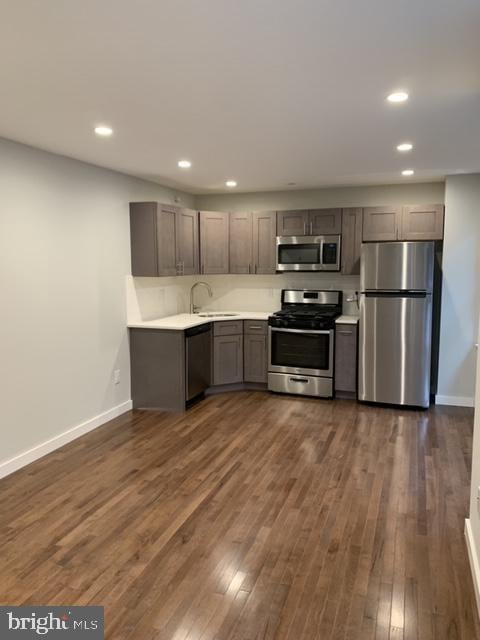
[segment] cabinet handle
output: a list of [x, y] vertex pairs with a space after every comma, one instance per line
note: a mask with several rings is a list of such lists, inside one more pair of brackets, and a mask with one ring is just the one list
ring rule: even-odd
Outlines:
[[256, 329], [254, 330], [258, 329], [259, 330], [263, 328], [260, 326], [255, 325], [251, 325], [250, 324], [249, 329]]
[[354, 333], [351, 331], [340, 331], [339, 329], [338, 333], [342, 335], [351, 335]]
[[313, 235], [313, 221], [311, 221], [310, 224], [310, 235]]

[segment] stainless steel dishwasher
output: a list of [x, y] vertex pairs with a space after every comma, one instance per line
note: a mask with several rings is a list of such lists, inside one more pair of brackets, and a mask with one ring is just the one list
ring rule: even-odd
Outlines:
[[211, 324], [209, 323], [185, 330], [186, 346], [186, 400], [189, 401], [204, 392], [211, 385]]

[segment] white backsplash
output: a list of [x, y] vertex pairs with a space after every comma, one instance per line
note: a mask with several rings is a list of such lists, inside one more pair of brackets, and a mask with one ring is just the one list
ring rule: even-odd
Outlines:
[[346, 298], [351, 296], [359, 289], [359, 277], [322, 273], [318, 274], [302, 273], [263, 275], [213, 275], [155, 278], [140, 278], [127, 276], [126, 281], [127, 316], [129, 324], [144, 320], [148, 320], [188, 312], [190, 288], [194, 282], [205, 281], [211, 286], [213, 297], [209, 297], [206, 288], [198, 288], [195, 292], [195, 303], [203, 309], [229, 311], [262, 311], [273, 312], [280, 308], [281, 289], [286, 288], [338, 289], [344, 292], [343, 313], [348, 314], [358, 314], [356, 302], [347, 302]]

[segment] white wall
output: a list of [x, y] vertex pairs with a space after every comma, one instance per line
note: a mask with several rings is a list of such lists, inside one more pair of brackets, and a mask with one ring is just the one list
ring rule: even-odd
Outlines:
[[359, 287], [359, 276], [344, 276], [337, 274], [297, 274], [293, 273], [272, 275], [208, 275], [171, 278], [134, 278], [130, 276], [126, 278], [128, 324], [136, 324], [142, 320], [148, 320], [189, 311], [189, 295], [191, 284], [200, 280], [210, 283], [213, 295], [211, 299], [205, 289], [199, 288], [195, 293], [195, 303], [204, 309], [215, 310], [246, 311], [262, 311], [273, 312], [281, 307], [281, 289], [286, 288], [303, 288], [338, 289], [344, 291], [344, 313], [358, 315], [358, 308], [355, 302], [347, 302], [346, 298], [352, 296]]
[[475, 346], [477, 335], [480, 300], [479, 282], [480, 216], [480, 174], [448, 176], [446, 180], [444, 249], [443, 256], [443, 282], [438, 395], [440, 402], [472, 406], [475, 386]]
[[[160, 186], [8, 141], [0, 139], [0, 289], [1, 293], [0, 346], [1, 367], [0, 476], [5, 461], [83, 422], [130, 400], [129, 357], [126, 326], [125, 275], [130, 273], [128, 207], [129, 200], [155, 199], [173, 203], [175, 193]], [[121, 384], [113, 385], [113, 370], [121, 370]], [[193, 205], [193, 197], [183, 194], [178, 194], [187, 206]]]
[[413, 183], [378, 186], [346, 187], [339, 187], [304, 190], [296, 190], [254, 193], [239, 193], [196, 195], [196, 205], [199, 209], [210, 210], [229, 211], [233, 212], [245, 210], [285, 210], [299, 208], [358, 207], [391, 205], [444, 203], [444, 182], [434, 183]]

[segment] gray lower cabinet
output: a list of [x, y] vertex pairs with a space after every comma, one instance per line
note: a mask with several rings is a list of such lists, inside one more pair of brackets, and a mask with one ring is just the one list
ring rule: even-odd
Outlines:
[[342, 231], [341, 260], [341, 273], [345, 275], [356, 275], [360, 274], [360, 261], [362, 238], [362, 208], [343, 208]]
[[243, 382], [243, 335], [222, 335], [213, 337], [213, 385], [221, 385]]
[[185, 409], [186, 395], [185, 352], [185, 335], [183, 331], [174, 331], [151, 329], [129, 329], [131, 365], [131, 388], [133, 408], [148, 408], [179, 411]]
[[342, 230], [342, 209], [335, 208], [337, 209], [327, 209], [309, 210], [309, 235], [318, 235], [341, 234]]
[[233, 274], [248, 274], [253, 273], [253, 224], [251, 212], [230, 213], [229, 228], [229, 257], [230, 267], [229, 272]]
[[400, 239], [405, 240], [441, 240], [443, 237], [444, 215], [444, 206], [439, 204], [434, 205], [409, 205], [402, 208]]
[[402, 212], [401, 207], [368, 207], [363, 209], [363, 241], [394, 241], [399, 239], [399, 232]]
[[200, 211], [200, 262], [202, 274], [225, 274], [229, 272], [229, 213], [218, 212]]
[[357, 335], [357, 324], [336, 324], [335, 333], [335, 367], [334, 384], [336, 392], [352, 394], [356, 394], [357, 384], [357, 344], [358, 340]]

